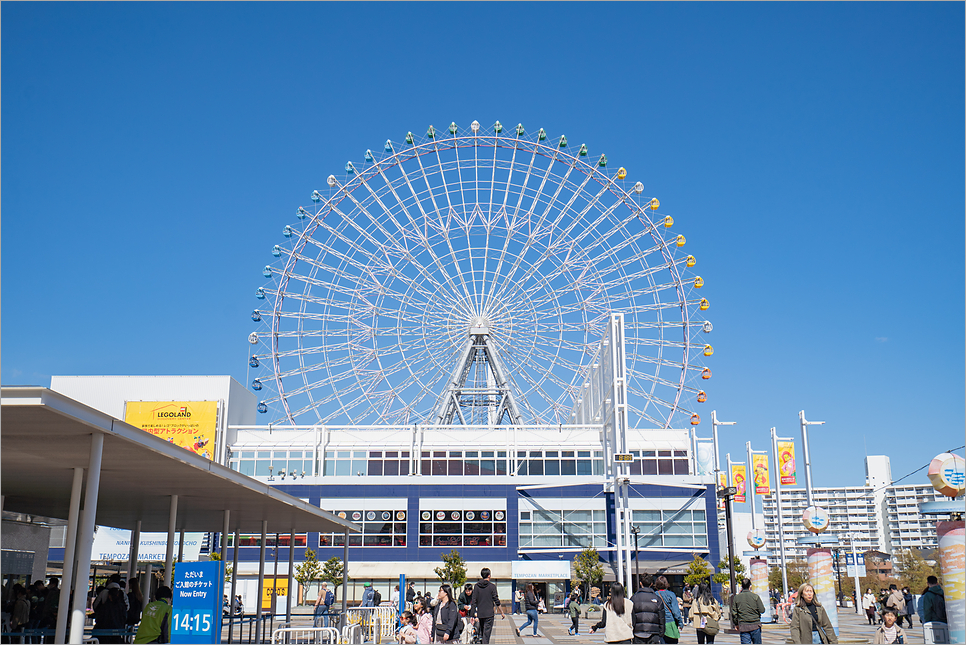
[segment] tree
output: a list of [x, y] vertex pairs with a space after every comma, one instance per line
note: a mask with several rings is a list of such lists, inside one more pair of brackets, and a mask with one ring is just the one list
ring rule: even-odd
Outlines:
[[575, 556], [573, 563], [576, 580], [572, 582], [572, 586], [584, 586], [583, 598], [589, 599], [589, 588], [593, 586], [599, 586], [603, 583], [604, 569], [600, 561], [598, 553], [594, 547], [587, 547]]
[[306, 548], [305, 552], [304, 561], [295, 567], [294, 577], [302, 586], [307, 588], [310, 583], [316, 581], [320, 581], [323, 574], [323, 569], [322, 565], [318, 560], [315, 551], [310, 548]]
[[893, 558], [894, 566], [896, 567], [900, 586], [908, 586], [912, 593], [920, 593], [927, 587], [926, 578], [931, 575], [941, 579], [941, 573], [937, 565], [931, 565], [924, 559], [919, 550], [912, 548], [908, 549], [898, 549]]
[[[727, 560], [721, 560], [718, 564], [719, 573], [713, 574], [712, 580], [717, 583], [723, 585], [730, 585], [730, 568]], [[739, 585], [746, 570], [745, 567], [736, 555], [733, 560], [733, 564], [735, 573], [735, 578]]]
[[685, 576], [685, 584], [692, 586], [700, 583], [709, 581], [710, 577], [714, 573], [714, 569], [712, 565], [702, 558], [695, 554], [692, 561], [688, 565]]
[[444, 583], [450, 583], [454, 590], [463, 585], [466, 581], [466, 566], [458, 550], [454, 549], [448, 554], [442, 554], [441, 557], [444, 566], [435, 568], [434, 570], [439, 580]]
[[322, 564], [322, 572], [319, 579], [332, 585], [334, 594], [337, 594], [338, 588], [343, 582], [344, 563], [337, 557], [333, 556]]
[[[233, 567], [226, 562], [225, 567], [225, 582], [231, 582], [232, 575], [233, 571]], [[214, 561], [221, 561], [222, 559], [221, 553], [217, 551], [213, 551], [209, 553], [209, 560]]]

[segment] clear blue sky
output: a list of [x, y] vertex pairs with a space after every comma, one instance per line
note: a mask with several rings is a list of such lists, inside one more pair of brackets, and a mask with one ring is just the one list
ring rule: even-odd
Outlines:
[[743, 454], [746, 439], [764, 449], [770, 426], [797, 437], [797, 411], [828, 423], [810, 434], [816, 486], [860, 484], [863, 454], [889, 454], [897, 477], [964, 443], [964, 7], [963, 3], [373, 4], [253, 3], [2, 3], [2, 383], [48, 385], [52, 374], [230, 374], [244, 381], [254, 294], [283, 227], [327, 176], [386, 140], [451, 122], [514, 123], [581, 141], [641, 178], [687, 238], [706, 282], [715, 351], [702, 432], [708, 436], [710, 409], [740, 425], [725, 431], [722, 453]]

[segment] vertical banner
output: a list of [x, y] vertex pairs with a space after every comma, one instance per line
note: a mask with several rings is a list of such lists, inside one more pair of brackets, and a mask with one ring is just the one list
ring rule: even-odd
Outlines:
[[698, 475], [707, 475], [713, 472], [713, 444], [706, 442], [698, 442], [696, 448], [696, 462]]
[[768, 569], [766, 560], [758, 558], [751, 558], [750, 563], [750, 577], [752, 581], [752, 592], [760, 597], [765, 608], [765, 612], [760, 619], [764, 623], [771, 623], [773, 619], [772, 607], [769, 595]]
[[964, 521], [942, 521], [937, 523], [943, 591], [945, 596], [948, 629], [951, 643], [966, 643], [966, 582], [966, 545], [964, 545]]
[[837, 635], [839, 634], [839, 626], [834, 584], [833, 563], [830, 548], [808, 548], [807, 553], [808, 581], [812, 586], [817, 597], [824, 607]]
[[745, 465], [731, 465], [731, 471], [732, 486], [737, 489], [737, 493], [734, 497], [733, 501], [737, 503], [742, 503], [746, 502], [746, 469]]
[[779, 473], [781, 485], [797, 485], [796, 472], [795, 445], [793, 441], [778, 441], [777, 444], [779, 464], [777, 466]]
[[221, 561], [194, 562], [178, 562], [175, 570], [170, 638], [170, 643], [186, 643], [213, 644], [221, 642], [222, 609], [223, 603], [224, 575]]
[[[717, 483], [717, 487], [719, 490], [728, 487], [728, 482], [726, 473], [722, 471], [717, 471], [717, 475], [718, 479]], [[725, 501], [724, 497], [717, 497], [717, 508], [720, 510], [724, 510], [725, 506]]]
[[768, 495], [770, 492], [770, 482], [768, 456], [763, 454], [752, 454], [753, 479], [756, 495]]

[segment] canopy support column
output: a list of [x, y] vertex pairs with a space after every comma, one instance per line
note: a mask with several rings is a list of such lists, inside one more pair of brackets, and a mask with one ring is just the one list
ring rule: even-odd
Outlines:
[[84, 468], [74, 468], [65, 545], [64, 563], [59, 594], [59, 602], [58, 606], [65, 609], [58, 612], [54, 642], [61, 643], [66, 642], [66, 635], [69, 612], [70, 593], [73, 581], [77, 531], [84, 472]]
[[262, 603], [264, 591], [264, 580], [265, 560], [266, 550], [267, 520], [263, 520], [261, 532], [258, 577], [256, 608], [257, 606], [256, 618], [255, 643], [261, 642], [261, 636], [262, 618], [263, 610]]
[[294, 530], [290, 532], [290, 542], [288, 568], [288, 588], [286, 604], [286, 623], [291, 627], [292, 607], [293, 581], [294, 571], [294, 558], [295, 534]]
[[83, 515], [79, 528], [77, 547], [77, 566], [74, 578], [74, 601], [71, 610], [71, 622], [68, 642], [72, 644], [82, 644], [86, 615], [86, 603], [89, 584], [91, 557], [95, 527], [100, 474], [104, 440], [104, 435], [100, 432], [92, 433]]
[[140, 519], [136, 523], [135, 529], [132, 531], [131, 538], [130, 552], [128, 564], [128, 582], [137, 576], [137, 567], [139, 555], [139, 546], [142, 522]]
[[344, 535], [343, 566], [342, 586], [343, 590], [343, 595], [341, 609], [341, 620], [340, 629], [343, 629], [346, 625], [348, 582], [348, 558], [349, 536], [349, 530], [346, 528]]
[[172, 583], [172, 575], [174, 560], [174, 538], [176, 525], [178, 501], [178, 495], [170, 495], [169, 517], [167, 537], [166, 556], [163, 583], [170, 588]]

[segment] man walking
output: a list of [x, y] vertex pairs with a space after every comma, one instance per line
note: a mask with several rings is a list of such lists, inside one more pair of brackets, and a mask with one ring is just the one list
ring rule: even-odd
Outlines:
[[663, 602], [653, 588], [654, 581], [652, 576], [648, 574], [642, 574], [640, 581], [640, 586], [631, 598], [633, 606], [632, 626], [634, 643], [663, 643], [665, 631], [665, 610]]
[[496, 587], [490, 580], [491, 572], [489, 568], [483, 568], [480, 575], [481, 579], [475, 586], [471, 594], [470, 608], [467, 616], [478, 618], [479, 623], [481, 642], [485, 644], [489, 643], [493, 625], [496, 606], [500, 608], [501, 617], [505, 619]]
[[765, 613], [765, 608], [759, 596], [751, 591], [751, 579], [743, 578], [741, 582], [741, 592], [734, 597], [732, 601], [731, 621], [734, 627], [738, 630], [741, 643], [756, 644], [761, 644], [762, 626], [760, 621], [761, 615]]
[[319, 627], [320, 619], [323, 627], [329, 627], [329, 613], [331, 605], [334, 603], [334, 594], [328, 590], [327, 582], [322, 582], [320, 587], [319, 596], [315, 604], [315, 613], [314, 627]]
[[905, 601], [902, 593], [898, 589], [896, 584], [890, 584], [889, 589], [889, 594], [885, 602], [885, 607], [893, 610], [896, 616], [900, 616], [903, 614], [905, 607]]

